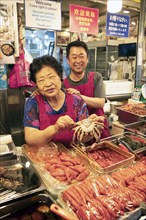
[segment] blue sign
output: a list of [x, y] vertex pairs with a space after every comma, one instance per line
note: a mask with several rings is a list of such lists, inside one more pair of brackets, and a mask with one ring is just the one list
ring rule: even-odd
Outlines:
[[7, 76], [6, 65], [0, 65], [0, 90], [7, 89]]
[[109, 36], [114, 36], [118, 37], [127, 38], [129, 35], [129, 29], [130, 17], [126, 15], [123, 15], [111, 13], [107, 13], [106, 26], [106, 35]]

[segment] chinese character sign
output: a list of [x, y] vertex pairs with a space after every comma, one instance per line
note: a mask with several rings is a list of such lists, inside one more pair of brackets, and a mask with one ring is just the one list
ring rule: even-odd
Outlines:
[[111, 36], [121, 37], [126, 38], [129, 36], [129, 29], [130, 17], [126, 15], [115, 14], [111, 13], [107, 13], [106, 26], [106, 35]]
[[82, 33], [97, 34], [98, 32], [98, 18], [99, 14], [98, 9], [88, 8], [89, 7], [84, 7], [77, 5], [71, 5], [70, 3], [70, 32], [77, 32]]

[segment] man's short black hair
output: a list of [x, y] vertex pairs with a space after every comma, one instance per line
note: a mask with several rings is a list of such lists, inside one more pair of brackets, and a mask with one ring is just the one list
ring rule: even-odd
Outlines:
[[32, 63], [30, 65], [30, 69], [29, 67], [30, 73], [30, 79], [34, 82], [36, 83], [36, 77], [35, 77], [37, 72], [41, 70], [43, 67], [48, 66], [55, 70], [62, 81], [63, 66], [62, 68], [62, 66], [57, 60], [55, 57], [47, 55], [33, 59]]
[[66, 48], [66, 56], [68, 59], [71, 47], [81, 47], [85, 49], [85, 50], [88, 57], [88, 47], [86, 43], [82, 41], [78, 40], [74, 41], [68, 44]]

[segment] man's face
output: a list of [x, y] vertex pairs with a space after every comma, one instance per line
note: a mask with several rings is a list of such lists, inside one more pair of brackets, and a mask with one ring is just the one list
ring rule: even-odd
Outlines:
[[45, 96], [49, 98], [50, 97], [56, 97], [56, 96], [58, 93], [61, 87], [61, 81], [58, 75], [54, 69], [50, 67], [46, 66], [44, 66], [41, 70], [37, 72], [36, 77], [36, 83], [40, 93]]
[[86, 52], [84, 48], [82, 47], [71, 47], [70, 50], [69, 56], [67, 60], [69, 65], [70, 65], [71, 70], [75, 73], [78, 74], [83, 73], [86, 68], [88, 61], [87, 53]]

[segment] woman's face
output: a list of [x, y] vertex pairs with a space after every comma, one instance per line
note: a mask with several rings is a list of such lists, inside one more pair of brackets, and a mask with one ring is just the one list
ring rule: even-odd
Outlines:
[[61, 86], [61, 81], [58, 75], [54, 69], [50, 67], [46, 66], [45, 66], [39, 71], [38, 71], [35, 77], [36, 77], [36, 84], [38, 88], [40, 93], [45, 96], [49, 98], [50, 97], [54, 97], [59, 93]]

